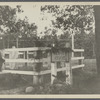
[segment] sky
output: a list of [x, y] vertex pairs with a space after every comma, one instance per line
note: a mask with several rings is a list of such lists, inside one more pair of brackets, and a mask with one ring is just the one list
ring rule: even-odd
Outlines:
[[[41, 5], [36, 5], [32, 4], [28, 5], [29, 4], [25, 4], [21, 5], [21, 7], [24, 12], [19, 14], [17, 14], [17, 18], [20, 19], [24, 19], [26, 15], [29, 21], [29, 23], [35, 23], [37, 26], [38, 27], [37, 32], [39, 36], [43, 36], [45, 34], [40, 34], [41, 32], [44, 33], [44, 31], [45, 29], [43, 28], [47, 27], [53, 29], [53, 27], [51, 21], [51, 20], [55, 20], [55, 16], [54, 18], [51, 14], [47, 13], [43, 15], [43, 14], [40, 9], [41, 7]], [[63, 34], [62, 30], [58, 29], [57, 32], [58, 30], [57, 34], [59, 35]], [[17, 6], [15, 5], [10, 5], [10, 7], [14, 8]], [[45, 20], [42, 20], [43, 17]], [[88, 34], [88, 30], [86, 33]]]
[[[21, 5], [21, 7], [24, 12], [19, 14], [17, 14], [17, 18], [20, 19], [24, 19], [26, 15], [29, 21], [29, 23], [34, 23], [38, 26], [38, 30], [37, 31], [39, 36], [44, 34], [40, 34], [41, 32], [44, 33], [44, 28], [47, 27], [52, 29], [53, 28], [51, 20], [55, 20], [55, 16], [54, 18], [51, 14], [47, 13], [44, 15], [43, 14], [40, 10], [41, 6], [39, 5], [35, 5], [31, 4], [30, 6], [26, 5]], [[62, 32], [61, 30], [58, 30], [58, 33], [59, 35], [63, 33]], [[10, 7], [14, 8], [17, 6], [15, 5], [10, 5]], [[43, 17], [45, 20], [42, 20]]]

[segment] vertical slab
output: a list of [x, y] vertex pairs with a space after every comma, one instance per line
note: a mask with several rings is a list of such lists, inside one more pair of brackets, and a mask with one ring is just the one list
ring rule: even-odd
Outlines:
[[33, 85], [37, 85], [39, 82], [39, 80], [38, 75], [34, 75], [33, 78]]
[[[72, 48], [74, 51], [74, 34], [72, 32]], [[74, 57], [74, 52], [72, 52], [72, 57]]]
[[65, 64], [66, 68], [66, 84], [72, 85], [72, 71], [71, 67], [70, 62], [66, 62]]
[[[83, 62], [82, 58], [81, 60], [80, 58], [78, 62], [80, 62], [77, 64], [81, 65]], [[82, 56], [82, 51], [81, 53], [81, 58]]]
[[79, 59], [78, 64], [81, 65], [82, 63], [82, 59]]
[[[34, 75], [33, 78], [33, 83], [34, 85], [38, 85], [42, 83], [43, 81], [43, 75]], [[36, 63], [35, 68], [33, 66], [33, 71], [38, 72], [36, 73], [40, 73], [42, 65], [42, 63]]]
[[52, 62], [51, 65], [51, 84], [53, 84], [53, 82], [56, 77], [54, 76], [57, 76], [57, 68], [56, 63]]
[[40, 75], [39, 78], [39, 84], [42, 84], [43, 82], [43, 75]]
[[[33, 75], [33, 85], [37, 85], [39, 83], [39, 79], [38, 75]], [[36, 71], [36, 69], [37, 65], [36, 63], [33, 67], [33, 71], [37, 72]]]

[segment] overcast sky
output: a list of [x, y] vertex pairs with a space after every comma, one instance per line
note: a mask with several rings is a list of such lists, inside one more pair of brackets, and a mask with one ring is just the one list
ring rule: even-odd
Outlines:
[[[29, 21], [29, 23], [35, 23], [37, 25], [38, 29], [37, 28], [38, 35], [42, 35], [41, 36], [44, 34], [39, 34], [42, 32], [43, 33], [45, 29], [43, 28], [47, 27], [52, 29], [53, 27], [51, 21], [51, 20], [55, 20], [55, 16], [54, 18], [51, 14], [47, 13], [43, 15], [43, 14], [40, 9], [41, 7], [41, 5], [37, 5], [31, 4], [27, 5], [29, 4], [25, 4], [21, 5], [21, 7], [22, 8], [24, 12], [19, 14], [17, 14], [17, 18], [20, 19], [24, 19], [26, 15]], [[61, 35], [59, 34], [63, 34], [62, 30], [59, 29], [57, 33], [57, 34]], [[8, 5], [11, 6], [13, 8], [17, 7], [15, 6], [17, 5]], [[44, 18], [44, 20], [41, 19]], [[88, 33], [88, 32], [89, 31], [85, 32]], [[61, 8], [63, 8], [62, 6]]]
[[[37, 29], [39, 36], [40, 34], [40, 32], [44, 32], [44, 28], [46, 27], [50, 28], [54, 28], [52, 26], [51, 20], [55, 20], [55, 16], [54, 18], [51, 14], [47, 13], [44, 15], [43, 14], [40, 9], [42, 7], [39, 5], [29, 5], [25, 4], [27, 5], [21, 5], [21, 7], [24, 12], [23, 13], [17, 14], [18, 19], [24, 19], [26, 15], [29, 21], [29, 23], [35, 23], [38, 27], [38, 31]], [[60, 30], [58, 30], [58, 34], [62, 34], [62, 31]], [[17, 6], [15, 5], [9, 5], [13, 8], [14, 8]], [[41, 19], [44, 18], [44, 20]]]

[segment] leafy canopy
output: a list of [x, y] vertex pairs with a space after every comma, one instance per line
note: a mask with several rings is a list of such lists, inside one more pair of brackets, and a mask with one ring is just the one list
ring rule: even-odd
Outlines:
[[68, 5], [64, 5], [62, 6], [56, 5], [46, 5], [41, 7], [41, 11], [44, 13], [51, 13], [53, 17], [54, 16], [56, 19], [57, 20], [52, 20], [52, 24], [54, 27], [54, 28], [63, 30], [64, 34], [66, 31], [75, 31], [73, 32], [78, 31], [84, 30], [87, 31], [91, 31], [93, 28], [94, 20], [93, 11], [93, 7], [89, 5], [70, 5], [72, 6]]

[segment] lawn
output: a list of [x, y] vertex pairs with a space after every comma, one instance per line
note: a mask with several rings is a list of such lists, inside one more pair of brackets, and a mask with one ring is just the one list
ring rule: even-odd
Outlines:
[[[37, 88], [38, 89], [42, 88], [44, 91], [40, 92], [42, 91], [37, 91], [37, 94], [48, 94], [50, 93], [46, 91], [52, 91], [49, 89], [53, 89], [53, 93], [56, 94], [54, 93], [58, 94], [61, 93], [61, 94], [65, 93], [76, 94], [89, 94], [94, 93], [92, 94], [100, 93], [99, 91], [100, 91], [99, 87], [100, 81], [98, 77], [97, 78], [96, 67], [96, 60], [94, 59], [86, 59], [85, 61], [84, 59], [85, 67], [82, 69], [74, 69], [73, 72], [73, 85], [69, 93], [69, 89], [64, 83], [62, 86], [62, 88], [59, 88], [60, 89], [55, 92], [54, 91], [59, 87], [55, 88], [55, 86], [52, 87], [49, 82], [50, 82], [50, 79], [48, 83], [47, 81], [51, 78], [50, 77], [50, 75], [47, 76], [46, 74], [45, 79], [46, 80], [45, 83], [47, 82], [47, 84], [44, 85], [38, 88], [38, 85]], [[25, 87], [30, 86], [32, 86], [32, 76], [26, 76], [14, 75], [8, 74], [6, 75], [0, 75], [0, 94], [21, 94], [25, 93], [24, 90], [25, 92]], [[68, 91], [64, 91], [67, 90], [68, 90]], [[59, 93], [57, 92], [60, 91]], [[61, 87], [61, 85], [59, 86]]]
[[97, 59], [85, 59], [84, 61], [85, 65], [84, 70], [88, 73], [96, 74], [97, 73], [96, 60]]

